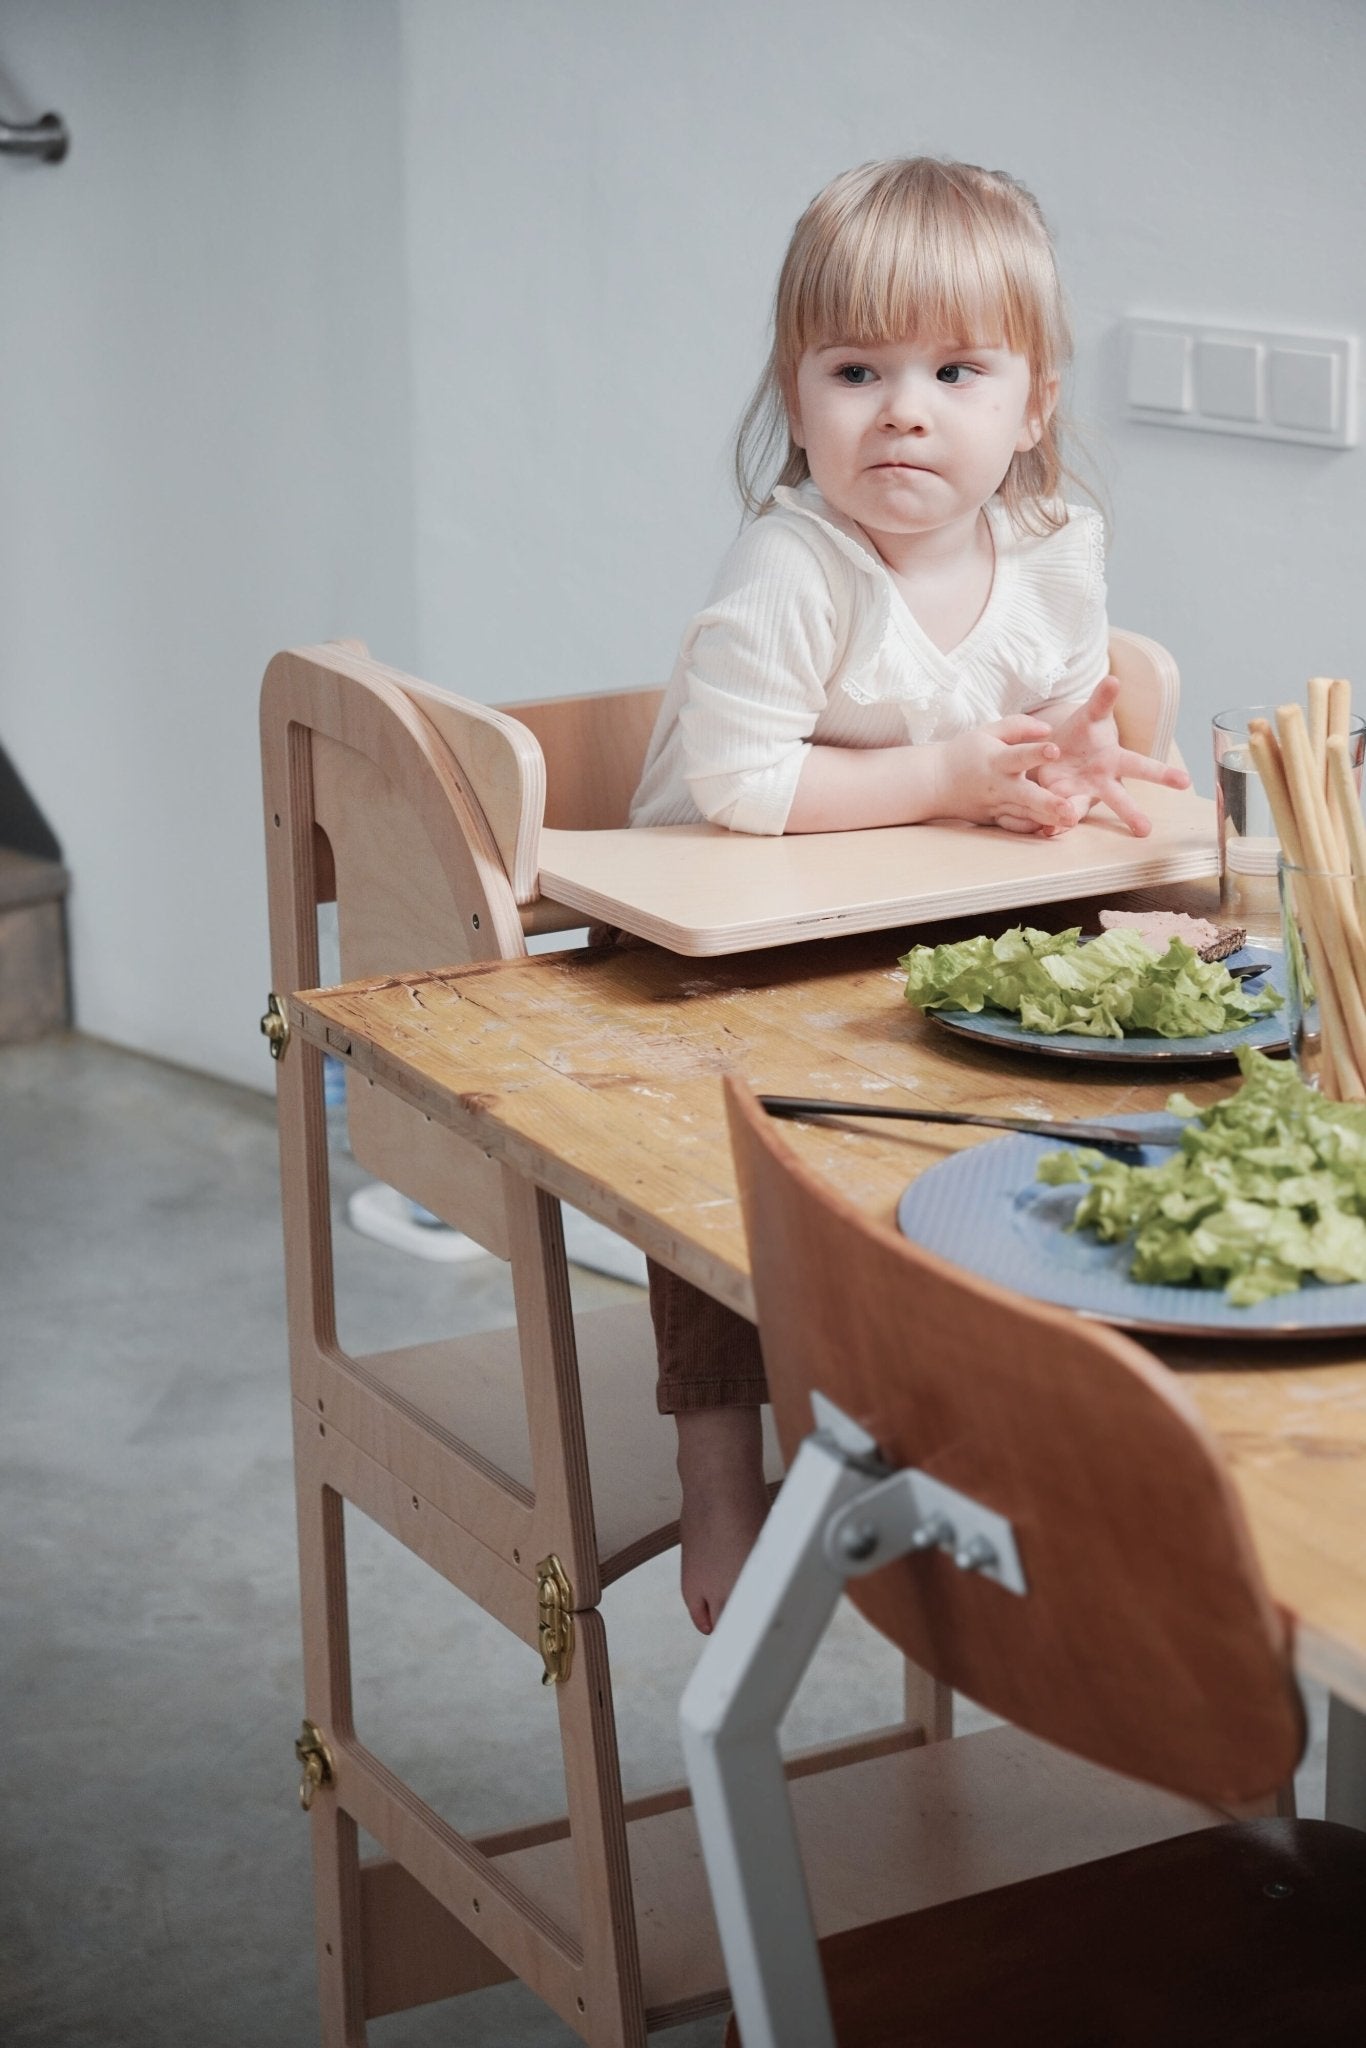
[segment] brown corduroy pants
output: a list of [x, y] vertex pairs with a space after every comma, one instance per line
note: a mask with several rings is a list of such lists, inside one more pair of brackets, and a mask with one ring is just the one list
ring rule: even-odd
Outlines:
[[658, 1359], [657, 1403], [661, 1414], [713, 1407], [752, 1407], [767, 1402], [768, 1394], [757, 1329], [751, 1322], [652, 1260], [648, 1262], [649, 1292]]

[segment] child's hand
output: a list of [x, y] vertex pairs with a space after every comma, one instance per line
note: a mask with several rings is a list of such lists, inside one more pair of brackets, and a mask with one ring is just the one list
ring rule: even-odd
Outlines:
[[1054, 729], [1058, 755], [1041, 763], [1032, 775], [1039, 785], [1071, 805], [1070, 823], [1080, 822], [1095, 801], [1103, 801], [1135, 836], [1148, 836], [1152, 823], [1125, 791], [1121, 777], [1137, 779], [1176, 789], [1188, 788], [1190, 779], [1186, 771], [1120, 746], [1113, 709], [1121, 688], [1117, 678], [1108, 675], [1096, 687], [1089, 699]]
[[1011, 830], [1049, 834], [1067, 829], [1074, 821], [1072, 800], [1067, 792], [1054, 792], [1041, 782], [1043, 774], [1061, 764], [1062, 749], [1045, 721], [1026, 716], [1013, 716], [986, 726], [975, 728], [939, 743], [940, 791], [934, 814], [984, 824], [1000, 824]]

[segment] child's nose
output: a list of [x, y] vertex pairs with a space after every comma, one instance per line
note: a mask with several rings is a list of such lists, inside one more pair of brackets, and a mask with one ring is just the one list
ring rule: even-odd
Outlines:
[[923, 432], [928, 424], [928, 395], [922, 379], [912, 376], [888, 380], [885, 386], [881, 422], [891, 430], [902, 432]]

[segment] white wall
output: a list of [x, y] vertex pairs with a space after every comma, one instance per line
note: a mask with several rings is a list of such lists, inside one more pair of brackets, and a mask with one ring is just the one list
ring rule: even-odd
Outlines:
[[262, 665], [278, 645], [354, 631], [385, 657], [491, 701], [662, 678], [737, 517], [729, 482], [729, 435], [762, 359], [771, 286], [791, 221], [836, 169], [878, 155], [928, 149], [1004, 166], [1034, 185], [1055, 225], [1079, 334], [1077, 406], [1096, 430], [1113, 507], [1112, 615], [1169, 643], [1186, 676], [1182, 742], [1205, 780], [1206, 720], [1220, 704], [1292, 690], [1313, 670], [1366, 677], [1366, 610], [1357, 599], [1366, 510], [1366, 457], [1121, 424], [1116, 325], [1126, 311], [1360, 334], [1366, 326], [1365, 10], [1353, 0], [983, 0], [867, 0], [845, 11], [808, 0], [8, 0], [0, 14], [0, 110], [14, 118], [57, 107], [73, 127], [73, 155], [59, 170], [0, 162], [0, 733], [48, 813], [77, 878], [73, 907], [79, 1021], [90, 1032], [269, 1086], [254, 1023], [268, 982], [254, 704]]
[[0, 159], [0, 735], [59, 837], [75, 883], [71, 911], [78, 1023], [90, 1033], [268, 1087], [271, 1076], [256, 1025], [269, 986], [256, 711], [261, 670], [278, 646], [349, 632], [368, 634], [397, 661], [412, 661], [411, 493], [398, 119], [397, 15], [366, 0], [194, 0], [8, 0], [0, 14], [0, 106], [11, 119], [60, 110], [74, 138], [68, 161], [54, 168]]
[[1366, 330], [1366, 10], [1355, 0], [958, 0], [867, 0], [841, 11], [824, 0], [512, 3], [486, 9], [410, 0], [404, 5], [416, 423], [419, 652], [427, 671], [487, 699], [661, 679], [737, 518], [728, 482], [729, 435], [762, 361], [770, 295], [789, 228], [809, 196], [837, 169], [877, 156], [929, 150], [1007, 168], [1035, 187], [1055, 228], [1079, 338], [1076, 393], [1113, 506], [1112, 616], [1171, 645], [1185, 677], [1181, 743], [1208, 785], [1206, 717], [1222, 705], [1298, 690], [1309, 672], [1354, 674], [1366, 692], [1366, 607], [1359, 599], [1366, 520], [1366, 456], [1122, 424], [1117, 324], [1129, 312], [1325, 332]]

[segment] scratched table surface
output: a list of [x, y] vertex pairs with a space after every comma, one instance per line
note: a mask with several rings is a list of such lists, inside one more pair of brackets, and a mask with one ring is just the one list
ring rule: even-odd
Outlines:
[[[1176, 1084], [1202, 1104], [1236, 1084], [1234, 1069], [1143, 1071], [1005, 1054], [946, 1033], [905, 1004], [896, 958], [921, 933], [883, 933], [700, 962], [635, 943], [366, 982], [290, 998], [291, 1024], [301, 1035], [614, 1229], [743, 1313], [753, 1313], [743, 1232], [724, 1119], [720, 1076], [733, 1069], [762, 1091], [1063, 1117], [1157, 1110]], [[1321, 1342], [1152, 1341], [1150, 1347], [1175, 1370], [1223, 1445], [1244, 1500], [1274, 1595], [1295, 1618], [1300, 1668], [1366, 1710], [1366, 1329], [1359, 1338]], [[907, 1183], [955, 1149], [992, 1139], [988, 1130], [874, 1124], [783, 1127], [803, 1156], [854, 1201], [888, 1223]]]

